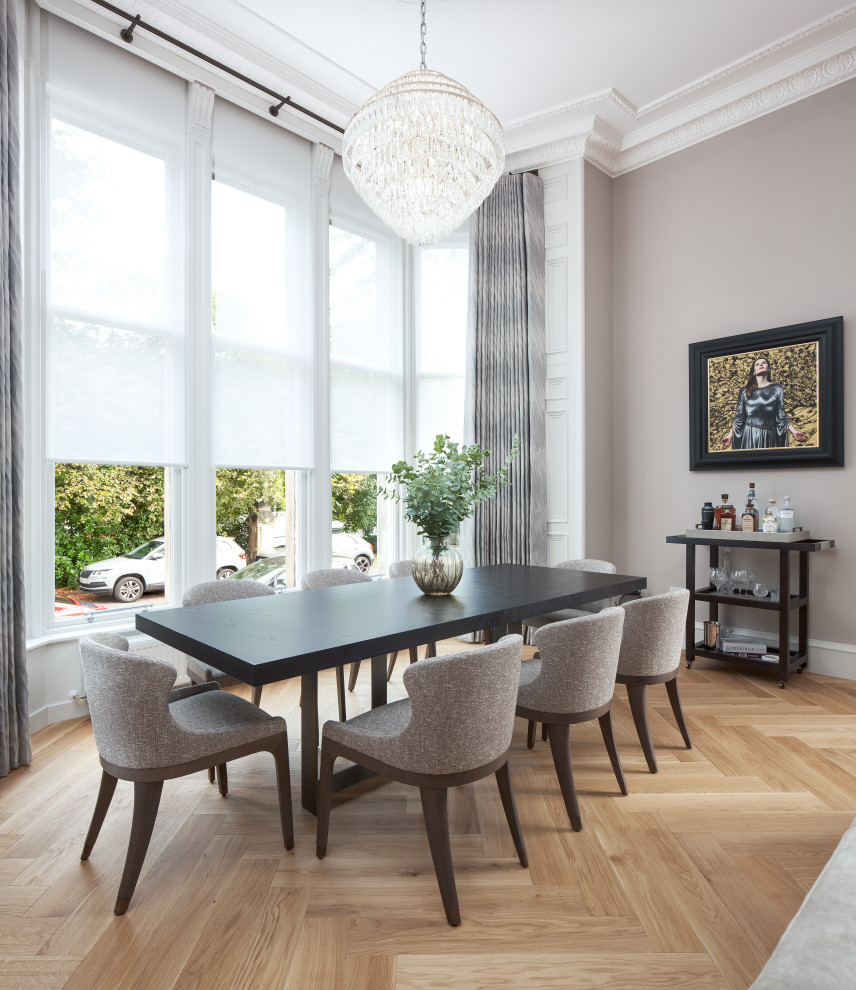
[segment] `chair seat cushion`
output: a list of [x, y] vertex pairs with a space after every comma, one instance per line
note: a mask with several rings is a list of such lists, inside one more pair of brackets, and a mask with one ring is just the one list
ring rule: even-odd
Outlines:
[[192, 761], [210, 753], [228, 749], [282, 734], [286, 729], [286, 722], [282, 717], [272, 716], [238, 696], [219, 690], [211, 690], [175, 701], [169, 705], [169, 711], [179, 732], [171, 753], [165, 753], [163, 766]]
[[[336, 742], [391, 765], [400, 766], [396, 743], [411, 720], [411, 704], [409, 699], [404, 699], [367, 711], [345, 722], [329, 721], [323, 725], [322, 735]], [[410, 766], [403, 766], [402, 769], [415, 769]]]
[[538, 628], [553, 623], [570, 619], [582, 617], [592, 614], [594, 610], [570, 609], [564, 609], [534, 617], [531, 617], [524, 620], [524, 625], [533, 628]]

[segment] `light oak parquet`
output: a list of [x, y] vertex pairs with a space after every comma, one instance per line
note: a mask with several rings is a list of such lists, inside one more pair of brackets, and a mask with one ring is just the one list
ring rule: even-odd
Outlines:
[[[296, 847], [286, 853], [279, 832], [272, 760], [264, 753], [229, 766], [230, 795], [223, 800], [203, 773], [167, 783], [151, 846], [130, 911], [119, 919], [112, 914], [130, 828], [132, 785], [121, 783], [90, 861], [78, 861], [101, 775], [87, 718], [49, 726], [34, 736], [34, 763], [0, 781], [0, 985], [6, 990], [228, 990], [470, 990], [474, 988], [746, 990], [856, 813], [856, 683], [805, 673], [780, 691], [775, 682], [700, 660], [692, 671], [680, 670], [681, 697], [695, 748], [685, 751], [663, 690], [648, 690], [649, 716], [660, 772], [649, 774], [637, 741], [625, 691], [617, 688], [614, 705], [615, 734], [631, 794], [620, 796], [596, 723], [571, 727], [572, 758], [585, 829], [577, 834], [569, 829], [546, 743], [525, 747], [526, 724], [519, 719], [512, 748], [512, 776], [531, 867], [519, 868], [492, 777], [451, 792], [448, 819], [464, 924], [453, 930], [445, 923], [422, 822], [418, 791], [375, 779], [334, 798], [327, 859], [315, 859], [314, 819], [299, 807], [299, 683], [285, 682], [265, 688], [265, 707], [288, 718], [291, 741]], [[353, 714], [368, 706], [368, 677], [364, 672], [348, 705]], [[323, 674], [320, 694], [329, 718], [336, 708], [333, 678]], [[403, 696], [400, 664], [391, 684], [391, 697]], [[439, 652], [463, 648], [447, 641]]]

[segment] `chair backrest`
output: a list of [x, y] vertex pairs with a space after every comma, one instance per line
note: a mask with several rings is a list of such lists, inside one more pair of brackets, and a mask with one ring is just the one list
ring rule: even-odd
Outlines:
[[143, 769], [165, 766], [180, 762], [182, 758], [173, 751], [174, 723], [169, 713], [168, 697], [176, 677], [176, 669], [165, 661], [115, 648], [98, 641], [108, 634], [101, 633], [91, 637], [80, 637], [79, 646], [88, 702], [97, 748], [103, 759], [119, 767]]
[[625, 613], [625, 622], [618, 671], [622, 676], [654, 676], [669, 673], [678, 667], [683, 644], [690, 593], [684, 588], [653, 596], [630, 601], [621, 606]]
[[[556, 566], [563, 569], [612, 574], [616, 573], [616, 567], [613, 563], [603, 560], [582, 558], [560, 562]], [[615, 604], [612, 597], [578, 606], [579, 610], [596, 613]]]
[[417, 772], [439, 774], [459, 773], [487, 764], [507, 751], [511, 743], [522, 656], [522, 636], [509, 635], [492, 645], [423, 660], [408, 667], [403, 678], [411, 703], [411, 720], [401, 736], [397, 764]]
[[326, 568], [308, 572], [303, 578], [301, 585], [303, 590], [314, 590], [372, 581], [371, 577], [356, 569], [344, 568]]
[[407, 559], [393, 562], [389, 565], [388, 572], [389, 578], [399, 578], [412, 577], [412, 565], [413, 563], [411, 559]]
[[120, 634], [111, 632], [99, 632], [90, 634], [87, 638], [95, 643], [115, 649], [124, 651], [128, 651], [130, 647], [128, 639]]
[[193, 586], [186, 591], [181, 602], [184, 607], [226, 601], [233, 601], [255, 597], [269, 596], [276, 593], [272, 588], [254, 581], [246, 580], [232, 580], [226, 579], [202, 582]]
[[545, 625], [535, 632], [533, 640], [541, 655], [540, 673], [527, 687], [526, 706], [557, 714], [581, 713], [594, 710], [608, 703], [613, 696], [625, 618], [622, 608], [610, 607], [598, 613]]

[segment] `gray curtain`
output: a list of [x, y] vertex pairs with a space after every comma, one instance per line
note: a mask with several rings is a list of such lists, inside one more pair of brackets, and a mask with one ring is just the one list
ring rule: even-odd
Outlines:
[[511, 485], [477, 508], [473, 523], [472, 558], [476, 566], [501, 563], [546, 564], [547, 479], [545, 457], [545, 394], [546, 376], [544, 304], [545, 272], [543, 185], [540, 178], [532, 173], [504, 175], [471, 220], [470, 284], [467, 401], [469, 437], [493, 452], [488, 465], [494, 470], [518, 434], [521, 448], [510, 470]]
[[2, 302], [0, 306], [0, 776], [31, 760], [26, 663], [23, 574], [23, 407], [22, 380], [22, 279], [20, 233], [20, 203], [19, 90], [16, 10], [14, 0], [0, 0], [0, 201], [0, 270], [2, 274]]

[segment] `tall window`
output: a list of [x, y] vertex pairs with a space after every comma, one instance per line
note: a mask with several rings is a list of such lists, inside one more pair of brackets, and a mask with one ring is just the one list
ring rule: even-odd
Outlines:
[[463, 440], [464, 418], [468, 286], [468, 250], [466, 236], [456, 232], [452, 237], [434, 246], [419, 249], [416, 255], [416, 325], [415, 358], [416, 421], [415, 426], [416, 449], [426, 450], [431, 447], [437, 434], [444, 433], [459, 442]]
[[[223, 540], [227, 538], [244, 551], [247, 565], [261, 558], [282, 558], [277, 587], [296, 585], [305, 481], [313, 462], [314, 408], [313, 324], [308, 312], [310, 269], [307, 259], [306, 181], [310, 157], [307, 144], [219, 100], [215, 103], [212, 146], [216, 166], [211, 191], [211, 321], [213, 360], [212, 405], [212, 443], [216, 474], [217, 573], [222, 575]], [[252, 572], [270, 576], [268, 565], [261, 565]]]
[[[183, 344], [179, 241], [167, 218], [177, 205], [175, 163], [170, 151], [141, 133], [106, 134], [98, 122], [58, 105], [50, 120], [46, 369], [47, 454], [55, 464], [55, 619], [59, 621], [136, 602], [143, 594], [162, 601], [169, 588], [169, 534], [166, 527], [165, 468], [183, 458], [181, 399]], [[135, 553], [152, 540], [151, 553]]]
[[[400, 242], [392, 236], [334, 224], [330, 226], [330, 427], [334, 504], [341, 493], [353, 488], [355, 505], [373, 501], [371, 493], [394, 461], [402, 457], [404, 430], [403, 327], [401, 292], [402, 263]], [[350, 523], [353, 536], [371, 541], [377, 560], [373, 565], [383, 571], [389, 560], [389, 503], [374, 498], [374, 506], [369, 505], [367, 513]], [[334, 535], [334, 556], [344, 545], [345, 520], [333, 519], [342, 525]], [[364, 565], [365, 547], [355, 555], [357, 566]]]

